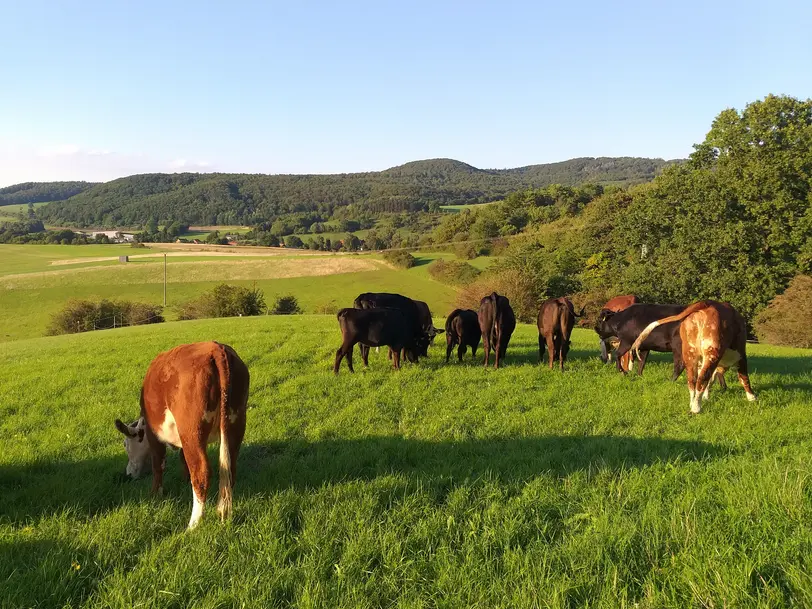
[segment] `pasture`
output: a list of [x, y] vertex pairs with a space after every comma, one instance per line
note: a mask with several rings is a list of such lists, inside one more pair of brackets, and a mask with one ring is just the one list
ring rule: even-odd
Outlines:
[[[15, 221], [19, 219], [20, 211], [27, 215], [28, 205], [26, 204], [14, 204], [8, 205], [0, 206], [0, 222], [11, 221]], [[37, 208], [48, 204], [48, 202], [38, 202], [33, 204], [35, 208]]]
[[[767, 607], [811, 605], [812, 491], [808, 419], [812, 396], [811, 352], [755, 345], [750, 347], [751, 379], [760, 401], [749, 405], [732, 377], [728, 392], [713, 391], [702, 415], [689, 416], [686, 382], [669, 383], [669, 357], [653, 357], [643, 378], [624, 378], [598, 361], [594, 332], [576, 329], [567, 373], [536, 366], [536, 328], [520, 325], [509, 348], [506, 368], [482, 370], [481, 361], [444, 365], [444, 345], [431, 347], [429, 359], [393, 373], [383, 352], [371, 354], [371, 369], [332, 376], [331, 367], [340, 336], [333, 315], [194, 321], [0, 344], [0, 428], [4, 447], [0, 455], [0, 603], [7, 607], [278, 607]], [[233, 522], [220, 525], [211, 492], [208, 513], [197, 531], [185, 532], [191, 505], [191, 489], [181, 478], [176, 452], [169, 455], [164, 498], [149, 498], [149, 480], [122, 482], [126, 456], [113, 419], [135, 419], [142, 376], [155, 354], [176, 344], [213, 339], [233, 345], [253, 375], [246, 440], [239, 457]]]
[[[177, 319], [174, 307], [223, 282], [262, 288], [269, 306], [279, 295], [294, 294], [307, 313], [335, 311], [353, 301], [363, 286], [370, 290], [420, 294], [438, 314], [449, 312], [456, 293], [452, 288], [431, 279], [424, 268], [437, 254], [417, 254], [420, 265], [407, 271], [395, 270], [373, 255], [336, 255], [258, 248], [207, 248], [169, 244], [157, 244], [147, 249], [135, 249], [125, 245], [62, 246], [58, 245], [0, 245], [0, 342], [44, 335], [53, 314], [71, 298], [104, 298], [133, 300], [159, 304], [163, 303], [163, 251], [168, 252], [166, 319]], [[117, 262], [118, 255], [131, 255], [131, 262], [123, 265]]]

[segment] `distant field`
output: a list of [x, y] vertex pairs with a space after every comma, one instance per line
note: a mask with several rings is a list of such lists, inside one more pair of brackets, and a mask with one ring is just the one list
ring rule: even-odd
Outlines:
[[[456, 293], [453, 289], [430, 279], [421, 266], [405, 271], [390, 269], [375, 257], [358, 255], [317, 255], [281, 250], [266, 258], [254, 256], [207, 256], [202, 252], [190, 257], [171, 257], [184, 252], [184, 248], [165, 246], [170, 253], [167, 271], [169, 308], [164, 312], [169, 320], [177, 317], [173, 307], [222, 282], [261, 287], [270, 305], [279, 295], [294, 294], [306, 312], [333, 310], [352, 305], [353, 299], [362, 291], [399, 292], [426, 300], [439, 317], [450, 311]], [[108, 256], [149, 254], [154, 251], [114, 245], [100, 246], [0, 246], [0, 269], [0, 342], [43, 335], [53, 314], [71, 298], [108, 298], [129, 299], [159, 304], [163, 303], [163, 258], [136, 258], [124, 265], [110, 261], [54, 265], [50, 262]], [[263, 251], [245, 248], [237, 251]]]
[[[811, 351], [750, 346], [751, 380], [760, 401], [748, 404], [732, 374], [728, 392], [713, 391], [702, 415], [689, 416], [686, 382], [669, 383], [670, 365], [663, 355], [652, 359], [643, 378], [625, 378], [598, 361], [594, 332], [576, 329], [566, 373], [536, 366], [536, 329], [520, 324], [501, 370], [483, 370], [480, 361], [444, 365], [442, 339], [425, 361], [393, 373], [383, 352], [370, 354], [370, 370], [364, 370], [356, 349], [356, 375], [330, 370], [341, 337], [333, 315], [217, 320], [178, 323], [0, 344], [0, 604], [4, 607], [190, 607], [505, 608], [503, 609], [812, 607], [812, 437], [808, 431], [812, 395]], [[158, 352], [183, 342], [215, 339], [233, 345], [252, 371], [248, 426], [237, 469], [233, 521], [225, 526], [217, 522], [213, 489], [200, 528], [186, 533], [192, 493], [181, 477], [177, 452], [169, 451], [164, 497], [149, 499], [150, 480], [120, 481], [127, 459], [112, 420], [137, 416], [139, 388], [147, 365]], [[402, 272], [396, 286], [427, 285]], [[334, 284], [320, 289], [327, 297], [343, 289]]]
[[250, 231], [251, 227], [239, 226], [191, 226], [189, 231], [179, 236], [185, 239], [198, 239], [203, 240], [217, 230], [222, 237], [228, 234], [244, 234]]
[[487, 203], [472, 204], [460, 205], [444, 205], [440, 207], [443, 211], [457, 213], [464, 210], [469, 209], [480, 207], [486, 205], [493, 203], [492, 201]]
[[[27, 214], [28, 204], [14, 204], [12, 205], [0, 206], [0, 222], [17, 220], [21, 211]], [[48, 202], [38, 202], [34, 203], [34, 207], [37, 208], [48, 204]]]

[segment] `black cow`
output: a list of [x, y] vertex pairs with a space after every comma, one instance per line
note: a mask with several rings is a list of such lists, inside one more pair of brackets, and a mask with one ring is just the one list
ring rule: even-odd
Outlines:
[[448, 317], [446, 321], [445, 328], [447, 344], [446, 363], [448, 363], [454, 346], [459, 345], [458, 350], [458, 359], [460, 363], [469, 345], [472, 351], [472, 358], [475, 358], [475, 353], [478, 347], [481, 337], [481, 331], [479, 325], [477, 313], [469, 309], [464, 310], [460, 309], [455, 309]]
[[572, 302], [566, 297], [547, 299], [541, 306], [537, 318], [539, 354], [539, 364], [544, 359], [545, 343], [549, 351], [549, 366], [552, 370], [556, 358], [559, 359], [560, 369], [563, 373], [564, 365], [570, 346], [570, 337], [576, 318], [582, 316], [584, 312], [583, 307], [580, 313], [576, 314]]
[[[371, 309], [384, 307], [398, 309], [407, 314], [409, 320], [413, 320], [415, 332], [419, 334], [424, 332], [428, 339], [425, 349], [419, 355], [428, 357], [428, 345], [432, 343], [439, 329], [434, 328], [430, 310], [425, 302], [415, 300], [399, 294], [387, 293], [362, 293], [354, 300], [354, 307], [358, 309]], [[369, 348], [363, 345], [361, 347], [362, 356], [368, 357]], [[392, 354], [390, 349], [389, 357], [391, 360]], [[424, 345], [424, 340], [419, 342]]]
[[349, 370], [353, 373], [352, 356], [354, 344], [359, 343], [367, 347], [362, 353], [364, 365], [368, 364], [368, 347], [389, 346], [393, 353], [393, 365], [396, 370], [400, 368], [401, 350], [409, 361], [417, 362], [419, 353], [427, 348], [427, 339], [424, 335], [416, 334], [413, 329], [413, 320], [400, 309], [382, 308], [369, 309], [343, 308], [337, 314], [342, 336], [342, 346], [337, 350], [334, 366], [334, 373], [338, 374], [341, 361], [345, 356]]
[[484, 366], [488, 367], [491, 348], [495, 353], [495, 368], [499, 367], [500, 360], [505, 357], [508, 344], [516, 325], [515, 316], [508, 298], [494, 293], [481, 299], [478, 315], [478, 321], [483, 339], [485, 355]]
[[[641, 332], [651, 323], [663, 318], [680, 313], [687, 308], [683, 305], [641, 304], [637, 303], [618, 312], [602, 309], [598, 317], [595, 329], [601, 339], [606, 339], [613, 336], [619, 340], [616, 356], [617, 367], [620, 372], [626, 372], [621, 364], [622, 356], [628, 352]], [[641, 376], [650, 351], [673, 352], [673, 371], [672, 380], [676, 380], [684, 368], [681, 352], [681, 342], [678, 321], [657, 326], [640, 345], [640, 357], [637, 373]]]

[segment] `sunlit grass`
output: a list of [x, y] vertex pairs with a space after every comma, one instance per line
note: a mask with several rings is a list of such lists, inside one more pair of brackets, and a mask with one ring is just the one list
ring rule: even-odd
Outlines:
[[[384, 353], [372, 353], [370, 370], [364, 370], [356, 353], [358, 373], [333, 376], [330, 368], [341, 337], [334, 316], [299, 316], [188, 322], [0, 344], [0, 605], [11, 607], [190, 607], [381, 607], [786, 607], [812, 604], [809, 557], [812, 541], [809, 414], [812, 403], [811, 351], [750, 345], [751, 381], [760, 401], [750, 404], [731, 374], [728, 392], [713, 392], [701, 416], [689, 416], [685, 380], [671, 384], [668, 357], [654, 357], [643, 378], [625, 378], [598, 361], [594, 332], [576, 329], [570, 366], [565, 374], [536, 365], [536, 329], [520, 324], [510, 346], [505, 369], [482, 369], [480, 361], [444, 365], [444, 345], [433, 346], [429, 360], [393, 372]], [[139, 387], [149, 361], [160, 351], [180, 343], [212, 339], [233, 345], [253, 375], [246, 441], [239, 458], [233, 523], [219, 525], [212, 502], [199, 530], [185, 533], [192, 493], [181, 478], [176, 454], [169, 455], [165, 497], [149, 499], [149, 481], [120, 482], [126, 456], [112, 420], [137, 416]]]

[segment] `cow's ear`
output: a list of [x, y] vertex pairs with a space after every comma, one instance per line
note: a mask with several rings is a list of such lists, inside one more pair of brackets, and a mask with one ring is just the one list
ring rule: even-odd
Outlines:
[[128, 437], [134, 437], [133, 430], [119, 419], [115, 419], [115, 427], [123, 434]]

